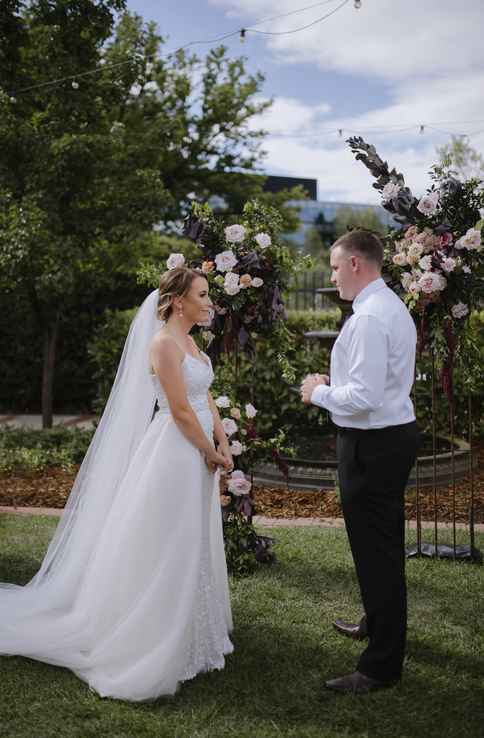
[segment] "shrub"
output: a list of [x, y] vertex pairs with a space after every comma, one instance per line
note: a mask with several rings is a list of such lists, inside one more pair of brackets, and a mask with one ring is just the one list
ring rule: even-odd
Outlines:
[[39, 471], [52, 466], [58, 466], [68, 470], [81, 463], [93, 435], [93, 431], [57, 427], [52, 429], [37, 430], [6, 427], [0, 431], [0, 473], [9, 473], [23, 471]]

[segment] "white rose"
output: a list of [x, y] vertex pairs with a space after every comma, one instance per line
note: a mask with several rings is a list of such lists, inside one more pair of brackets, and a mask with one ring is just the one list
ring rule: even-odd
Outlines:
[[471, 274], [472, 271], [470, 267], [466, 265], [465, 264], [462, 268], [462, 271], [467, 274]]
[[481, 234], [480, 230], [471, 228], [467, 231], [465, 235], [460, 238], [455, 244], [455, 249], [480, 250], [481, 244]]
[[401, 186], [392, 182], [388, 182], [384, 187], [382, 191], [382, 199], [385, 203], [396, 197], [401, 189]]
[[230, 407], [230, 399], [226, 396], [220, 396], [216, 398], [215, 403], [217, 407], [221, 408], [225, 408]]
[[417, 206], [418, 210], [425, 215], [430, 215], [434, 213], [437, 208], [439, 197], [439, 193], [435, 191], [431, 193], [422, 197]]
[[185, 258], [183, 254], [177, 253], [172, 253], [168, 258], [166, 263], [168, 270], [172, 270], [178, 267], [184, 266], [185, 262]]
[[430, 294], [435, 292], [440, 291], [446, 286], [442, 284], [441, 276], [435, 272], [426, 271], [420, 278], [418, 282], [421, 290], [425, 293]]
[[460, 319], [466, 316], [469, 312], [469, 308], [464, 303], [460, 302], [452, 306], [451, 310], [453, 317], [457, 319]]
[[231, 250], [227, 250], [220, 253], [215, 256], [216, 267], [219, 272], [227, 272], [231, 270], [237, 263], [237, 258]]
[[247, 480], [242, 472], [237, 470], [233, 472], [228, 482], [227, 486], [229, 491], [234, 494], [239, 496], [249, 493], [251, 488], [251, 483]]
[[403, 252], [399, 252], [394, 255], [392, 259], [393, 263], [399, 266], [403, 266], [407, 264], [407, 257], [405, 253]]
[[261, 287], [262, 286], [264, 282], [263, 281], [260, 277], [253, 277], [252, 280], [251, 286], [257, 288]]
[[404, 289], [407, 291], [409, 290], [409, 287], [413, 280], [412, 274], [409, 272], [404, 272], [401, 277], [401, 283]]
[[251, 404], [249, 403], [245, 405], [245, 409], [246, 415], [249, 419], [251, 419], [255, 417], [257, 413], [257, 412], [256, 408]]
[[447, 257], [442, 261], [441, 265], [443, 270], [447, 273], [453, 272], [456, 266], [456, 260], [450, 257]]
[[437, 274], [438, 280], [438, 287], [439, 291], [443, 291], [446, 288], [447, 284], [447, 280], [444, 276], [443, 274], [439, 273]]
[[239, 275], [232, 272], [228, 272], [225, 277], [224, 286], [224, 290], [227, 294], [231, 295], [235, 295], [239, 293], [241, 289], [239, 279]]
[[225, 228], [225, 237], [228, 242], [234, 243], [238, 243], [243, 241], [246, 235], [246, 231], [244, 227], [240, 225], [235, 224]]
[[419, 264], [420, 268], [424, 271], [428, 271], [431, 269], [432, 265], [432, 257], [428, 255], [423, 257], [419, 260]]
[[414, 280], [409, 283], [408, 290], [411, 293], [417, 293], [421, 291], [421, 288], [418, 281]]
[[421, 257], [423, 252], [423, 246], [416, 242], [412, 242], [408, 248], [407, 257], [407, 264], [413, 265], [417, 263]]
[[232, 418], [225, 418], [221, 421], [222, 423], [223, 429], [227, 436], [230, 436], [237, 432], [238, 428], [237, 424], [235, 422]]
[[267, 234], [263, 232], [260, 233], [259, 233], [255, 236], [255, 240], [260, 247], [260, 248], [264, 249], [270, 246], [272, 242], [271, 237]]
[[237, 456], [242, 454], [243, 452], [243, 448], [242, 444], [238, 441], [233, 441], [230, 445], [230, 450], [232, 454], [232, 455]]

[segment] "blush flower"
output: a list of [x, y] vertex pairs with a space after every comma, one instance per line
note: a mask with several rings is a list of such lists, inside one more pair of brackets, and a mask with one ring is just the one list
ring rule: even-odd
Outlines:
[[403, 252], [396, 253], [393, 257], [392, 259], [393, 263], [399, 266], [405, 266], [407, 263], [407, 255], [402, 251]]
[[385, 203], [391, 200], [396, 197], [401, 189], [401, 186], [392, 182], [388, 182], [384, 187], [382, 191], [382, 201]]
[[225, 418], [221, 421], [225, 433], [229, 437], [235, 433], [237, 432], [238, 428], [237, 424], [235, 422], [232, 418]]
[[215, 403], [218, 408], [226, 408], [230, 407], [230, 400], [228, 396], [222, 396], [224, 395], [220, 396], [215, 399]]
[[453, 272], [457, 264], [456, 260], [451, 257], [446, 257], [441, 263], [442, 269], [447, 273]]
[[214, 270], [215, 266], [214, 262], [212, 261], [204, 261], [202, 262], [202, 266], [201, 268], [203, 273], [205, 274], [209, 273]]
[[251, 483], [246, 479], [244, 473], [241, 471], [237, 470], [232, 473], [227, 485], [229, 491], [233, 494], [239, 496], [244, 495], [249, 493], [251, 488]]
[[176, 268], [184, 266], [185, 262], [185, 258], [183, 254], [177, 253], [171, 253], [166, 262], [167, 268], [168, 270], [172, 270]]
[[409, 290], [409, 287], [413, 280], [413, 275], [409, 272], [403, 272], [401, 276], [401, 283], [404, 289], [407, 291]]
[[257, 412], [256, 408], [251, 404], [249, 403], [245, 405], [245, 410], [247, 418], [251, 419], [255, 417], [257, 413]]
[[241, 288], [245, 289], [251, 286], [252, 280], [251, 276], [248, 274], [242, 274], [240, 278], [240, 284]]
[[241, 288], [239, 281], [239, 275], [232, 272], [228, 272], [225, 277], [224, 284], [224, 291], [229, 295], [234, 296], [240, 292]]
[[255, 240], [259, 247], [263, 249], [268, 248], [271, 244], [272, 243], [271, 238], [267, 233], [261, 232], [262, 233], [258, 233], [255, 237]]
[[408, 249], [407, 256], [407, 263], [411, 265], [415, 265], [421, 257], [423, 252], [423, 246], [416, 242], [412, 242]]
[[244, 240], [246, 235], [246, 231], [244, 227], [240, 225], [236, 224], [225, 228], [225, 237], [228, 242], [233, 243], [239, 243]]
[[458, 240], [455, 245], [455, 249], [480, 250], [481, 244], [481, 232], [477, 229], [471, 228], [466, 232], [467, 233]]
[[237, 456], [242, 454], [243, 452], [243, 445], [238, 441], [233, 441], [230, 445], [230, 450], [232, 454], [232, 455]]
[[426, 271], [419, 279], [418, 282], [421, 291], [427, 294], [431, 294], [435, 292], [438, 292], [445, 288], [445, 284], [443, 285], [441, 277], [442, 276], [435, 272]]
[[241, 412], [240, 408], [236, 407], [233, 407], [230, 411], [230, 415], [236, 420], [240, 420], [241, 416]]
[[424, 271], [429, 271], [432, 267], [432, 257], [428, 255], [426, 255], [419, 260], [419, 264], [420, 268]]
[[215, 259], [216, 267], [219, 272], [227, 272], [231, 270], [237, 263], [237, 259], [234, 253], [230, 250], [226, 250], [216, 255]]
[[431, 193], [422, 197], [417, 206], [417, 208], [422, 214], [426, 215], [430, 215], [434, 213], [437, 208], [438, 203], [439, 199], [439, 193], [435, 191]]
[[454, 318], [459, 319], [464, 318], [469, 312], [469, 307], [460, 301], [451, 308], [451, 312]]

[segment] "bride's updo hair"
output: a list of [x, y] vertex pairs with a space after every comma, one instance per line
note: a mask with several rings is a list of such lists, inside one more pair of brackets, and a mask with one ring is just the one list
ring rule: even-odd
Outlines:
[[172, 301], [174, 297], [182, 297], [188, 292], [195, 278], [205, 276], [200, 271], [186, 267], [177, 267], [163, 273], [160, 278], [158, 306], [157, 310], [159, 319], [166, 322], [173, 312]]

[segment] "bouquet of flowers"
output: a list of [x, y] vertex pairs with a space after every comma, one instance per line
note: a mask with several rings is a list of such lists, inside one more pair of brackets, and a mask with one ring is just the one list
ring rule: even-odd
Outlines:
[[[474, 179], [461, 183], [448, 166], [434, 166], [431, 172], [433, 183], [425, 195], [419, 199], [415, 198], [405, 183], [403, 175], [392, 169], [379, 157], [374, 147], [368, 144], [360, 137], [352, 137], [348, 142], [357, 159], [364, 163], [377, 180], [372, 186], [381, 192], [383, 207], [393, 214], [394, 219], [402, 227], [391, 231], [386, 240], [384, 269], [390, 279], [389, 284], [401, 295], [418, 325], [420, 350], [428, 346], [441, 364], [443, 388], [448, 397], [452, 399], [452, 372], [455, 357], [463, 345], [470, 346], [467, 318], [472, 308], [484, 296], [484, 241], [482, 231], [484, 224], [484, 182]], [[472, 352], [467, 351], [466, 363], [472, 366]]]

